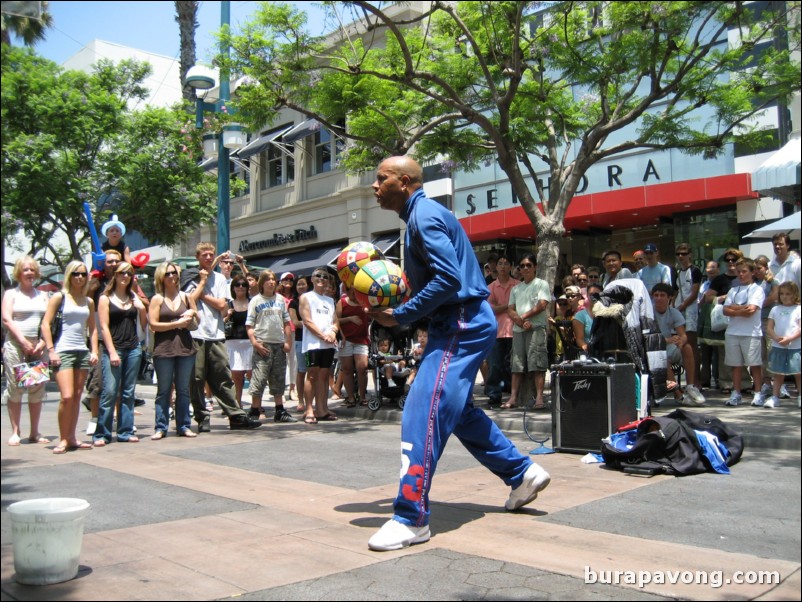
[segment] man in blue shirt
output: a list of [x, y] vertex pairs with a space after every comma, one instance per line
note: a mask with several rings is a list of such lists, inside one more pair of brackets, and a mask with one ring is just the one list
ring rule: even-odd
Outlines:
[[452, 432], [480, 462], [513, 488], [505, 508], [515, 510], [531, 502], [551, 482], [548, 473], [517, 450], [514, 445], [484, 413], [473, 405], [472, 391], [480, 365], [495, 342], [497, 329], [493, 311], [486, 299], [489, 294], [483, 275], [467, 236], [456, 218], [446, 208], [425, 196], [421, 167], [410, 156], [389, 157], [379, 165], [373, 188], [381, 208], [396, 212], [407, 225], [404, 254], [404, 267], [414, 294], [408, 302], [395, 308], [372, 312], [374, 318], [385, 326], [408, 325], [426, 316], [430, 317], [428, 341], [417, 376], [408, 393], [402, 417], [402, 473], [393, 518], [368, 540], [370, 549], [380, 551], [393, 550], [428, 541], [430, 512], [428, 495], [436, 465]]
[[670, 285], [672, 284], [672, 277], [670, 267], [659, 262], [659, 253], [655, 244], [649, 243], [644, 248], [646, 263], [637, 273], [636, 275], [644, 284], [647, 290], [651, 291], [657, 283], [661, 282]]

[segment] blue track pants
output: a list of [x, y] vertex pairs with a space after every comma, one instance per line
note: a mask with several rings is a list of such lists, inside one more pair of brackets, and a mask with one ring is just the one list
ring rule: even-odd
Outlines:
[[402, 465], [399, 492], [394, 504], [394, 519], [406, 525], [419, 527], [428, 524], [430, 513], [428, 497], [437, 463], [452, 432], [478, 461], [514, 488], [520, 485], [531, 460], [520, 452], [483, 411], [473, 406], [472, 391], [480, 365], [495, 342], [497, 330], [494, 314], [486, 301], [476, 301], [471, 303], [440, 308], [430, 323], [428, 340], [419, 370], [406, 399], [402, 420]]

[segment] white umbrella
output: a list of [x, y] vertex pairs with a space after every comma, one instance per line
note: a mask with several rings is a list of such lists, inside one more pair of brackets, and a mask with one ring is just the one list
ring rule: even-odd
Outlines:
[[796, 239], [800, 239], [800, 214], [798, 212], [772, 223], [757, 229], [749, 234], [745, 235], [745, 238], [770, 238], [776, 234], [781, 233], [788, 233], [791, 238]]

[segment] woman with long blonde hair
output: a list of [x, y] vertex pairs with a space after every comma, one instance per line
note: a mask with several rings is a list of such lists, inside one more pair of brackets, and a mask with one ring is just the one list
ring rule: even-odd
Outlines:
[[[76, 434], [81, 398], [89, 367], [98, 363], [98, 337], [95, 325], [95, 308], [93, 300], [87, 296], [89, 270], [83, 262], [75, 260], [66, 266], [62, 291], [51, 297], [41, 325], [41, 334], [46, 344], [51, 369], [55, 372], [55, 377], [61, 396], [58, 414], [60, 437], [59, 442], [53, 450], [53, 454], [62, 454], [75, 449], [91, 449], [91, 444], [78, 441]], [[51, 326], [62, 306], [61, 333], [55, 342], [51, 333]]]
[[135, 387], [140, 365], [142, 352], [137, 327], [144, 329], [148, 323], [144, 303], [132, 291], [134, 284], [134, 270], [132, 265], [121, 261], [98, 301], [98, 312], [104, 347], [102, 358], [103, 385], [97, 427], [93, 437], [95, 447], [102, 447], [111, 442], [112, 425], [118, 393], [121, 399], [117, 416], [116, 436], [119, 442], [138, 442], [139, 438], [134, 433], [134, 417]]
[[175, 408], [176, 431], [179, 436], [190, 437], [198, 436], [191, 430], [190, 405], [190, 384], [194, 369], [196, 352], [189, 329], [197, 314], [195, 304], [189, 295], [179, 291], [180, 267], [168, 261], [158, 266], [154, 275], [156, 294], [151, 300], [149, 308], [150, 327], [154, 334], [153, 361], [158, 383], [155, 407], [155, 432], [150, 439], [159, 440], [167, 436], [169, 425], [169, 411], [171, 390], [174, 384], [176, 393]]

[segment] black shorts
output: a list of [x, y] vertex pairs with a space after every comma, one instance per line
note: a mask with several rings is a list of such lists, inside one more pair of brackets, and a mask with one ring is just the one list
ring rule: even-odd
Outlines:
[[332, 347], [327, 349], [322, 349], [307, 351], [304, 355], [307, 368], [316, 367], [327, 369], [331, 369], [336, 350]]

